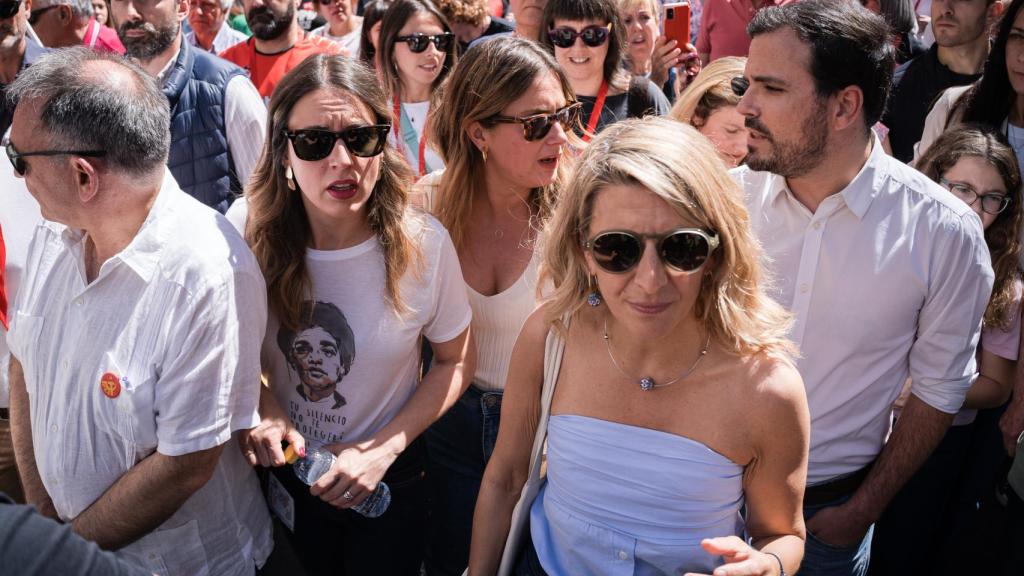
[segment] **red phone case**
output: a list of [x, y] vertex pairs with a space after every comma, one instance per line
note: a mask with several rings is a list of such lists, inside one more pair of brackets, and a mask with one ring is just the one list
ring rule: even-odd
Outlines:
[[680, 49], [690, 42], [690, 7], [688, 2], [666, 3], [663, 8], [664, 36], [667, 38], [676, 40]]

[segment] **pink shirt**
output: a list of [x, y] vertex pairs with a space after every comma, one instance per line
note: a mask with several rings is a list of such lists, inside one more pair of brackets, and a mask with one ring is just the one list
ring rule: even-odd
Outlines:
[[[747, 26], [759, 8], [755, 6], [754, 0], [704, 0], [702, 9], [701, 26], [696, 45], [699, 54], [710, 54], [709, 62], [727, 56], [747, 56], [751, 40], [747, 34]], [[785, 5], [795, 0], [763, 0], [761, 7]]]
[[91, 17], [83, 40], [83, 44], [98, 51], [105, 52], [114, 52], [120, 54], [125, 54], [125, 48], [119, 38], [115, 30], [109, 27], [101, 25], [93, 18]]

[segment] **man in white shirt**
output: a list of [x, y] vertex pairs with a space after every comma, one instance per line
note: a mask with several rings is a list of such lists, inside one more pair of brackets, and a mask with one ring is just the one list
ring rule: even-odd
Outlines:
[[266, 109], [259, 94], [242, 69], [183, 41], [181, 23], [189, 13], [190, 0], [120, 0], [111, 4], [112, 16], [118, 24], [118, 33], [127, 51], [148, 73], [157, 78], [171, 105], [171, 149], [167, 164], [181, 188], [202, 202], [224, 213], [246, 184], [260, 154], [265, 135]]
[[[867, 573], [872, 527], [890, 500], [941, 440], [962, 402], [975, 372], [974, 357], [982, 314], [990, 296], [993, 274], [979, 219], [967, 205], [913, 169], [886, 155], [871, 130], [884, 109], [892, 76], [894, 56], [884, 21], [853, 2], [808, 0], [758, 12], [748, 29], [753, 39], [744, 77], [749, 84], [738, 107], [750, 130], [748, 166], [735, 174], [745, 189], [752, 225], [762, 243], [775, 280], [774, 297], [796, 315], [791, 337], [803, 352], [797, 363], [807, 388], [812, 424], [807, 491], [805, 497], [808, 538], [801, 575]], [[892, 405], [908, 376], [912, 381], [912, 395], [887, 442]]]
[[188, 18], [191, 30], [186, 34], [186, 40], [191, 44], [213, 54], [218, 54], [239, 43], [248, 40], [247, 35], [230, 27], [227, 22], [227, 17], [234, 0], [194, 0]]
[[167, 101], [149, 75], [120, 57], [77, 47], [53, 52], [20, 76], [9, 90], [19, 99], [6, 152], [48, 221], [37, 228], [28, 251], [9, 333], [12, 435], [26, 499], [44, 513], [71, 525], [75, 532], [151, 572], [166, 575], [252, 575], [272, 549], [271, 523], [254, 473], [242, 457], [233, 434], [258, 423], [259, 351], [266, 324], [266, 292], [257, 263], [243, 240], [223, 217], [182, 192], [165, 166], [169, 146]]

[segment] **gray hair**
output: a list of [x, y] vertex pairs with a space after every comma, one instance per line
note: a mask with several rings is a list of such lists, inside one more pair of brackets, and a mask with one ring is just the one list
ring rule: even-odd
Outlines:
[[220, 0], [220, 5], [223, 12], [228, 13], [234, 4], [234, 0]]
[[91, 0], [41, 0], [33, 3], [33, 10], [37, 10], [54, 6], [65, 5], [69, 6], [76, 17], [83, 18], [89, 18], [93, 16], [94, 12]]
[[[20, 74], [8, 87], [8, 99], [13, 104], [21, 100], [31, 101], [38, 106], [39, 120], [55, 146], [71, 149], [104, 150], [106, 164], [110, 169], [138, 176], [149, 176], [166, 163], [170, 144], [170, 114], [168, 101], [157, 85], [155, 79], [129, 60], [116, 54], [96, 51], [82, 46], [48, 52]], [[89, 66], [94, 62], [106, 62], [104, 67]], [[127, 82], [123, 81], [126, 75], [131, 79]]]

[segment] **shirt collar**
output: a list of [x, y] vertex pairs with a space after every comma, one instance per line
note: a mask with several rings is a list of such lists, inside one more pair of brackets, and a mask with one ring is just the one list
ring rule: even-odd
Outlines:
[[[872, 132], [872, 149], [867, 160], [858, 173], [838, 194], [847, 206], [859, 219], [863, 218], [884, 180], [887, 173], [884, 167], [886, 153], [876, 135]], [[768, 194], [770, 203], [774, 203], [782, 192], [790, 193], [784, 177], [775, 174]]]
[[47, 53], [50, 49], [43, 47], [38, 41], [26, 34], [25, 39], [25, 53], [22, 61], [21, 70], [23, 70]]
[[159, 84], [162, 85], [165, 80], [168, 73], [177, 61], [180, 54], [182, 47], [180, 43], [178, 48], [173, 55], [157, 75], [156, 78]]
[[[162, 247], [165, 243], [168, 230], [165, 224], [167, 207], [172, 195], [181, 191], [177, 189], [177, 184], [169, 170], [165, 166], [163, 183], [141, 227], [129, 244], [111, 259], [125, 263], [144, 281], [150, 281], [158, 267]], [[85, 235], [83, 230], [65, 227], [60, 237], [68, 249], [80, 253], [82, 241]]]

